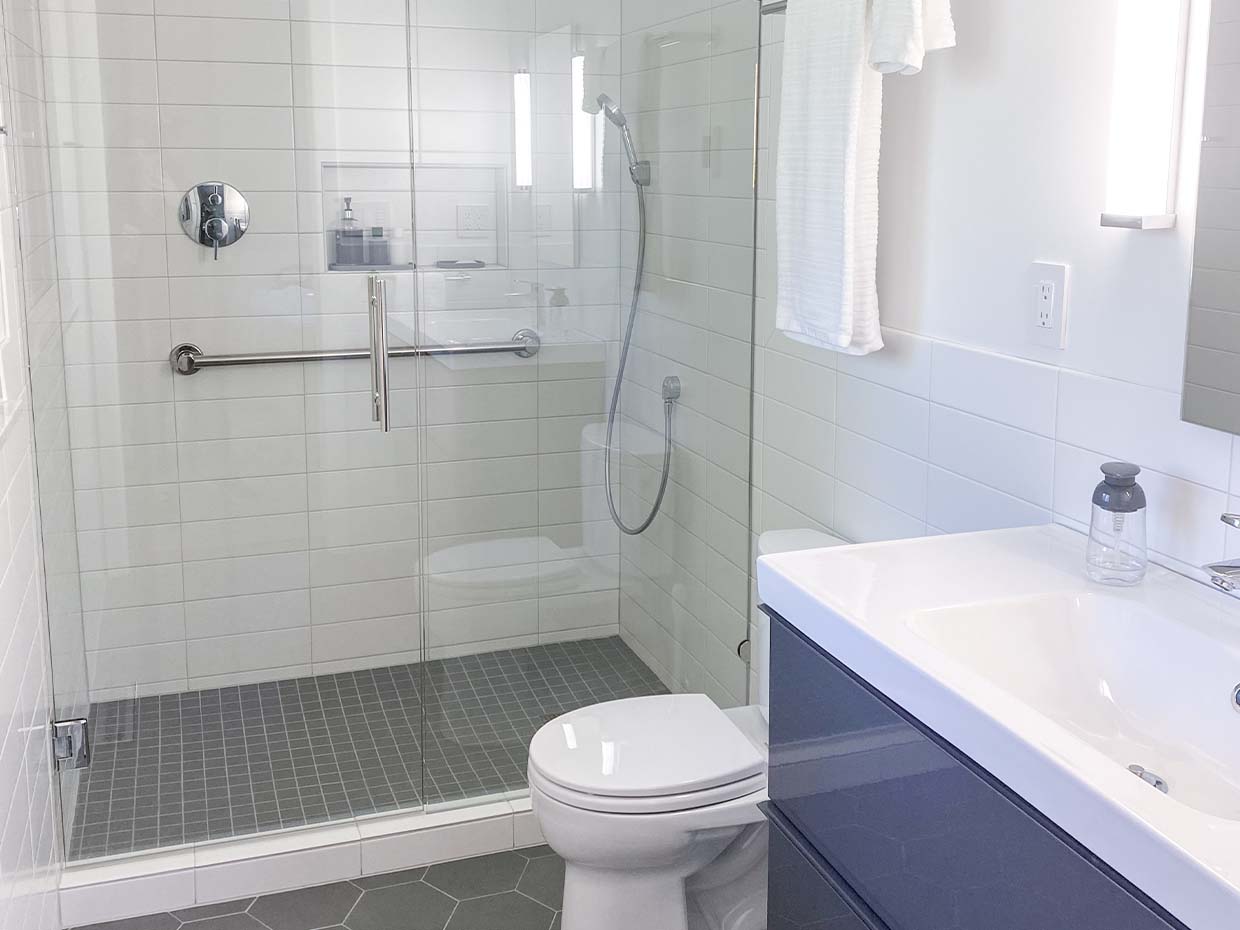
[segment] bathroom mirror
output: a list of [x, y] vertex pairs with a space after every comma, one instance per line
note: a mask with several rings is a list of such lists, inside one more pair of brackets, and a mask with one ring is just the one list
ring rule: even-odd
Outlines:
[[1237, 22], [1222, 22], [1216, 9], [1208, 62], [1196, 238], [1189, 314], [1182, 415], [1185, 420], [1240, 435], [1240, 114], [1240, 70], [1233, 40]]

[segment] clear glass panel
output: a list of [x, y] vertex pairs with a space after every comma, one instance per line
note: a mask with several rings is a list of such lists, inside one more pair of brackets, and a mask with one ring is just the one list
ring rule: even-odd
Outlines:
[[[546, 719], [586, 704], [670, 689], [704, 690], [726, 706], [746, 701], [748, 680], [736, 647], [747, 637], [753, 109], [757, 11], [745, 0], [668, 22], [659, 9], [593, 1], [572, 4], [419, 5], [416, 185], [421, 330], [429, 341], [498, 339], [522, 327], [536, 328], [543, 344], [535, 361], [506, 357], [426, 361], [426, 496], [427, 798], [430, 803], [524, 790], [527, 740]], [[647, 262], [612, 451], [614, 500], [629, 524], [641, 523], [655, 501], [665, 458], [663, 378], [679, 376], [685, 392], [673, 410], [673, 474], [660, 514], [643, 536], [623, 536], [609, 514], [604, 478], [608, 414], [632, 302], [639, 233], [635, 189], [620, 131], [598, 110], [603, 93], [626, 109], [638, 157], [652, 161]], [[455, 259], [476, 261], [474, 270], [434, 267]]]
[[[54, 670], [50, 699], [52, 712], [57, 719], [79, 718], [88, 712], [89, 702], [80, 582], [65, 359], [56, 276], [56, 251], [42, 80], [43, 64], [38, 19], [28, 2], [4, 2], [3, 63], [0, 67], [4, 88], [3, 180], [4, 209], [0, 214], [0, 262], [5, 270], [0, 281], [4, 322], [0, 326], [0, 366], [6, 407], [21, 393], [22, 367], [28, 359], [31, 385], [30, 401], [35, 437], [34, 473], [23, 473], [22, 482], [38, 481], [49, 643]], [[67, 772], [62, 780], [62, 832], [69, 835], [79, 779], [76, 773]], [[25, 610], [37, 610], [34, 597], [27, 598]], [[17, 217], [16, 206], [21, 212], [21, 249]]]
[[[646, 190], [646, 254], [639, 313], [625, 388], [621, 501], [627, 521], [636, 522], [653, 508], [661, 476], [665, 377], [679, 376], [683, 391], [674, 408], [671, 480], [658, 518], [646, 533], [622, 539], [620, 628], [626, 640], [672, 690], [705, 692], [723, 707], [746, 703], [749, 681], [741, 643], [748, 635], [750, 556], [749, 510], [752, 349], [754, 98], [758, 16], [755, 3], [739, 0], [671, 20], [660, 5], [626, 4], [622, 69], [623, 104], [641, 157], [652, 162], [652, 183]], [[623, 320], [642, 230], [633, 184], [626, 188], [621, 295]]]
[[[614, 335], [618, 266], [618, 201], [601, 162], [597, 119], [578, 129], [578, 177], [573, 174], [572, 72], [589, 47], [614, 48], [619, 42], [618, 7], [593, 2], [562, 4], [419, 5], [418, 27], [418, 143], [416, 175], [422, 328], [430, 342], [505, 339], [524, 327], [538, 331], [542, 348], [535, 359], [510, 356], [426, 360], [426, 398], [427, 789], [428, 801], [448, 802], [524, 790], [527, 740], [550, 715], [609, 696], [599, 662], [618, 649], [618, 536], [602, 505], [598, 425], [604, 410], [609, 338]], [[456, 260], [474, 262], [475, 269], [443, 267]]]

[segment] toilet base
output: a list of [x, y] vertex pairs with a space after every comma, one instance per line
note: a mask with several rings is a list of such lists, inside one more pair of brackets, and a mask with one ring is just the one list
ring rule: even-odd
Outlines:
[[[748, 922], [715, 927], [712, 916], [738, 912], [734, 902], [716, 900], [720, 882], [726, 886], [725, 899], [735, 887], [749, 886], [742, 876], [754, 871], [765, 877], [765, 846], [751, 841], [758, 825], [765, 831], [764, 818], [757, 805], [766, 796], [764, 791], [705, 808], [656, 814], [621, 814], [592, 811], [567, 805], [541, 791], [538, 773], [531, 773], [531, 802], [547, 843], [566, 861], [562, 930], [689, 930], [690, 898], [695, 912], [694, 930], [704, 922], [710, 930], [764, 930]], [[764, 894], [759, 906], [765, 919]]]
[[643, 872], [602, 870], [566, 863], [562, 924], [563, 930], [632, 930], [637, 927], [646, 930], [689, 930], [684, 880], [664, 870]]
[[767, 900], [768, 827], [766, 823], [749, 825], [714, 861], [686, 880], [686, 896], [689, 901], [691, 915], [700, 915], [698, 925], [711, 930], [767, 930]]

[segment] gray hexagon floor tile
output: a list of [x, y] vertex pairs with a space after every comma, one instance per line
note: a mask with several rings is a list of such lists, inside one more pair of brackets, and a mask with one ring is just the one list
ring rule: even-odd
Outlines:
[[554, 911], [516, 892], [508, 892], [495, 895], [462, 901], [454, 912], [446, 930], [548, 930], [556, 915]]
[[234, 914], [210, 918], [183, 925], [195, 930], [265, 930], [266, 926], [247, 914]]
[[549, 847], [542, 846], [373, 876], [248, 899], [192, 907], [170, 914], [159, 914], [84, 927], [77, 930], [549, 930], [559, 930], [563, 891], [564, 863]]
[[427, 870], [424, 866], [395, 872], [359, 877], [351, 880], [353, 884], [364, 890], [382, 888], [393, 885], [404, 884], [422, 880]]
[[528, 859], [536, 859], [556, 855], [553, 849], [547, 845], [538, 845], [540, 846], [528, 847], [515, 850], [516, 853]]
[[459, 900], [515, 890], [529, 860], [511, 851], [496, 854], [434, 865], [429, 868], [424, 879], [426, 883], [441, 890]]
[[250, 913], [272, 930], [314, 930], [342, 922], [362, 894], [360, 890], [349, 882], [338, 882], [332, 884], [259, 897], [250, 908]]
[[197, 906], [172, 912], [173, 916], [184, 922], [198, 921], [213, 917], [242, 913], [246, 911], [255, 899], [251, 897], [238, 900]]
[[345, 926], [351, 930], [443, 930], [457, 905], [457, 901], [440, 891], [421, 882], [416, 882], [366, 891], [346, 919]]
[[78, 928], [78, 930], [177, 930], [180, 924], [178, 920], [170, 914], [158, 914], [142, 917], [96, 924]]
[[547, 856], [529, 861], [517, 887], [518, 891], [554, 910], [558, 910], [562, 907], [565, 869], [564, 861], [557, 856]]

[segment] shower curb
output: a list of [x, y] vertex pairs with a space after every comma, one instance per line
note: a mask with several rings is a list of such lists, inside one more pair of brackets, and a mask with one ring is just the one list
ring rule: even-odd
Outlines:
[[198, 843], [170, 849], [112, 857], [68, 865], [62, 872], [59, 889], [62, 926], [72, 927], [301, 888], [538, 844], [544, 842], [527, 796], [430, 812], [394, 812], [369, 816], [342, 823], [301, 828], [240, 839]]

